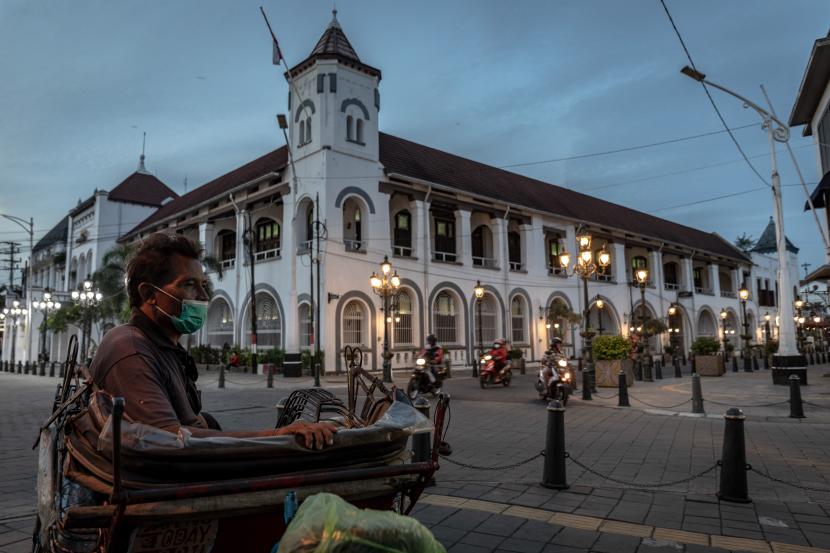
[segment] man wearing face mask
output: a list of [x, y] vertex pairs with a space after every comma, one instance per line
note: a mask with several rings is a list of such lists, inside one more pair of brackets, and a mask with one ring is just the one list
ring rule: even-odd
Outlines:
[[197, 437], [215, 436], [256, 437], [294, 434], [306, 447], [318, 449], [331, 444], [336, 427], [328, 423], [296, 422], [283, 428], [254, 431], [224, 432], [213, 417], [201, 411], [200, 395], [195, 384], [198, 374], [194, 361], [178, 341], [182, 335], [196, 333], [203, 325], [207, 316], [209, 283], [204, 274], [198, 247], [184, 236], [156, 233], [145, 239], [130, 258], [126, 268], [127, 289], [132, 313], [129, 323], [116, 327], [105, 335], [90, 366], [92, 377], [98, 386], [112, 395], [125, 397], [125, 414], [134, 420], [172, 432], [186, 429]]

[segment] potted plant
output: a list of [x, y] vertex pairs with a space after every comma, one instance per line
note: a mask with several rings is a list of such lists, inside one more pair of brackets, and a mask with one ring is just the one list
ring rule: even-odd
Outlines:
[[258, 358], [259, 362], [262, 366], [262, 373], [267, 375], [271, 370], [275, 374], [279, 372], [282, 367], [284, 358], [284, 351], [279, 348], [272, 348], [258, 352]]
[[718, 353], [720, 348], [718, 340], [712, 337], [699, 337], [691, 344], [691, 349], [694, 354], [694, 364], [696, 372], [702, 376], [719, 376], [723, 375], [725, 369], [723, 359]]
[[514, 348], [509, 351], [509, 357], [512, 370], [513, 369], [519, 370], [521, 374], [525, 374], [525, 368], [524, 351], [519, 348]]
[[596, 377], [596, 386], [601, 387], [618, 387], [620, 370], [626, 373], [626, 382], [628, 386], [632, 385], [634, 380], [633, 361], [629, 358], [631, 351], [631, 342], [621, 335], [604, 335], [593, 338], [592, 347]]

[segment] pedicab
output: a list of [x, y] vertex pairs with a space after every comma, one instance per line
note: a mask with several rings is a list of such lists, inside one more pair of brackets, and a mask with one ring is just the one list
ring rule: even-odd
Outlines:
[[[362, 368], [362, 353], [357, 349], [347, 350], [347, 402], [320, 388], [292, 391], [277, 422], [278, 427], [298, 420], [335, 422], [340, 428], [331, 446], [323, 450], [306, 450], [291, 436], [248, 438], [215, 437], [195, 438], [185, 428], [175, 434], [142, 424], [124, 415], [124, 399], [112, 397], [96, 387], [85, 368], [77, 366], [77, 339], [70, 343], [63, 381], [58, 387], [51, 415], [42, 428], [35, 446], [39, 448], [37, 520], [33, 537], [34, 552], [214, 552], [271, 552], [286, 529], [286, 513], [306, 498], [320, 492], [334, 493], [357, 507], [409, 513], [438, 467], [438, 449], [449, 399], [442, 396], [436, 404], [434, 424], [414, 409], [404, 393], [383, 383]], [[416, 433], [433, 431], [431, 459], [413, 463], [407, 440]]]

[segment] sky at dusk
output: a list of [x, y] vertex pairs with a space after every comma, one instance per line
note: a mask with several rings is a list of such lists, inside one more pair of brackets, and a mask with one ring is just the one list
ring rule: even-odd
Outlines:
[[[472, 159], [511, 170], [733, 239], [744, 232], [758, 238], [772, 212], [771, 192], [746, 165], [725, 132], [659, 146], [591, 157], [580, 156], [724, 130], [701, 86], [678, 72], [688, 61], [658, 0], [513, 0], [423, 0], [418, 2], [339, 0], [337, 19], [363, 62], [382, 70], [380, 130]], [[274, 116], [286, 111], [287, 85], [280, 70], [271, 64], [271, 40], [257, 7], [263, 3], [290, 66], [306, 58], [331, 19], [331, 0], [146, 0], [141, 2], [0, 0], [0, 166], [0, 212], [35, 219], [36, 241], [79, 201], [98, 189], [111, 189], [137, 168], [143, 132], [147, 133], [147, 169], [179, 193], [204, 183], [283, 144]], [[705, 0], [695, 1], [665, 0], [697, 66], [708, 78], [765, 105], [759, 85], [764, 84], [780, 118], [787, 121], [814, 41], [826, 35], [830, 24], [830, 2], [823, 0]], [[783, 186], [786, 235], [801, 249], [800, 260], [816, 268], [823, 262], [821, 240], [811, 215], [802, 211], [805, 198], [785, 149], [778, 156]], [[713, 90], [719, 109], [737, 138], [760, 174], [770, 180], [769, 145], [757, 115], [732, 98]], [[790, 143], [811, 190], [819, 177], [813, 137], [802, 138], [801, 128], [793, 129]], [[0, 240], [28, 240], [14, 224], [0, 221]], [[746, 191], [740, 195], [703, 203], [692, 203]]]

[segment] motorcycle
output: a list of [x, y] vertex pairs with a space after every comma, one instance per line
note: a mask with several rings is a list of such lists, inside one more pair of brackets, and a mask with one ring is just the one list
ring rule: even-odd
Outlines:
[[442, 383], [446, 375], [446, 368], [440, 365], [436, 366], [434, 382], [430, 380], [430, 370], [427, 360], [425, 356], [420, 356], [416, 359], [416, 363], [407, 387], [407, 395], [412, 400], [416, 399], [419, 394], [425, 394], [429, 393], [436, 397], [441, 391]]
[[563, 406], [567, 404], [568, 399], [574, 388], [574, 379], [572, 371], [566, 359], [562, 357], [556, 361], [556, 366], [551, 368], [551, 374], [548, 376], [548, 367], [540, 367], [538, 378], [535, 387], [542, 400], [548, 399], [559, 400]]
[[500, 370], [496, 370], [496, 361], [490, 354], [485, 354], [480, 360], [479, 378], [481, 389], [493, 385], [501, 384], [505, 387], [509, 386], [512, 378], [512, 372], [509, 363], [505, 363], [504, 367]]

